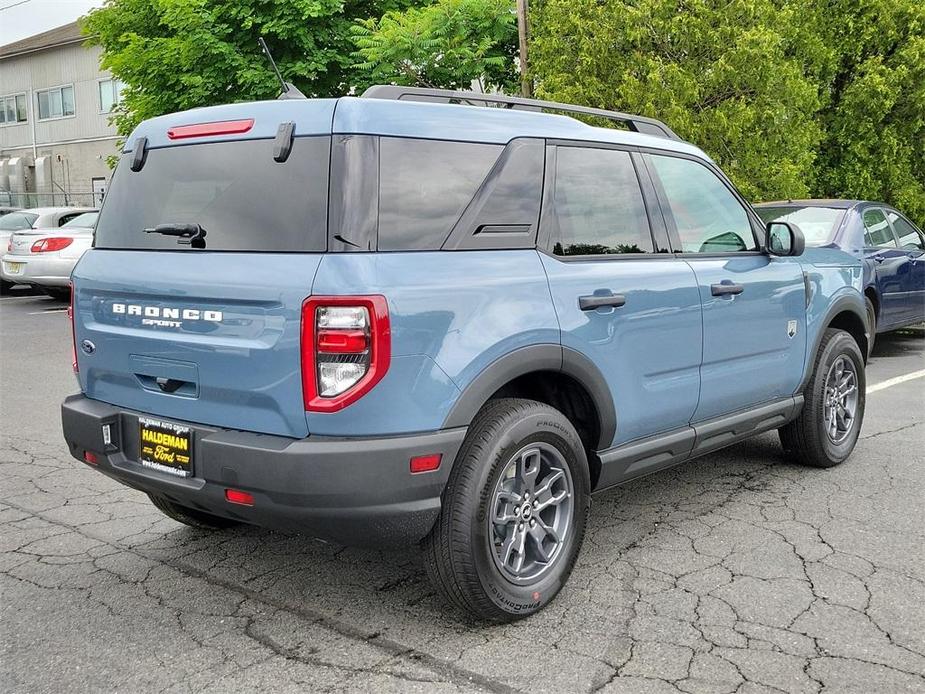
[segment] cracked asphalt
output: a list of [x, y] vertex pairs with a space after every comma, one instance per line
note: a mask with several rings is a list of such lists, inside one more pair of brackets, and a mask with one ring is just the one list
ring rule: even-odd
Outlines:
[[[428, 585], [417, 554], [347, 549], [300, 536], [249, 528], [203, 534], [163, 517], [143, 496], [70, 459], [60, 433], [58, 403], [77, 388], [70, 370], [70, 334], [62, 305], [44, 297], [18, 294], [0, 299], [0, 648], [0, 690], [7, 692], [173, 692], [298, 691], [652, 692], [925, 692], [925, 378], [870, 393], [862, 437], [851, 460], [832, 470], [805, 469], [786, 462], [772, 433], [596, 497], [584, 548], [568, 585], [544, 613], [513, 625], [485, 628], [444, 609]], [[925, 329], [881, 336], [867, 374], [869, 385], [925, 368]]]

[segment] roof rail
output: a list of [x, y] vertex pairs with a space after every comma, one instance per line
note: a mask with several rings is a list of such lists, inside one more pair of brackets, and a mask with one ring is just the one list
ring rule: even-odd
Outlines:
[[471, 105], [497, 104], [510, 109], [541, 111], [554, 111], [599, 117], [622, 123], [635, 132], [678, 140], [682, 139], [662, 122], [651, 118], [602, 109], [496, 94], [489, 94], [466, 91], [459, 91], [392, 85], [376, 85], [370, 87], [362, 94], [362, 98], [369, 98], [446, 103], [465, 103]]

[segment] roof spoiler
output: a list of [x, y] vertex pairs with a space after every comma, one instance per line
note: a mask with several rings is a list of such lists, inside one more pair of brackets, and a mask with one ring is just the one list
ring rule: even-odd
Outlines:
[[501, 94], [488, 94], [469, 91], [458, 91], [394, 85], [376, 85], [370, 87], [362, 94], [362, 98], [369, 98], [483, 106], [498, 105], [509, 109], [545, 112], [559, 112], [603, 118], [623, 124], [631, 131], [680, 141], [681, 138], [664, 123], [652, 118], [608, 110], [540, 100], [509, 96]]

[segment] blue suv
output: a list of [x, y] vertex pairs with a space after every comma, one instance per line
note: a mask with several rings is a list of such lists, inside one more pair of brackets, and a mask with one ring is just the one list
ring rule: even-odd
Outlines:
[[[823, 468], [843, 462], [853, 450], [863, 419], [868, 332], [860, 261], [837, 249], [806, 249], [800, 230], [787, 222], [765, 225], [708, 156], [657, 121], [613, 112], [508, 97], [377, 86], [359, 98], [278, 100], [198, 109], [147, 120], [127, 140], [96, 227], [95, 243], [73, 272], [74, 365], [82, 392], [62, 404], [63, 431], [72, 456], [148, 496], [169, 517], [202, 529], [245, 523], [300, 530], [335, 542], [377, 546], [422, 543], [427, 571], [445, 600], [486, 620], [506, 621], [536, 612], [553, 599], [570, 574], [585, 533], [592, 494], [775, 428], [794, 459]], [[623, 129], [595, 127], [567, 114], [617, 122]]]

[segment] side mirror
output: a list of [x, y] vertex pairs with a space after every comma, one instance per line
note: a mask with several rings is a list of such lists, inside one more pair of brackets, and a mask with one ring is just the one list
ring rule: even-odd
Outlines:
[[801, 256], [805, 249], [805, 239], [799, 227], [789, 222], [777, 221], [767, 222], [766, 229], [766, 249], [769, 254], [777, 256]]

